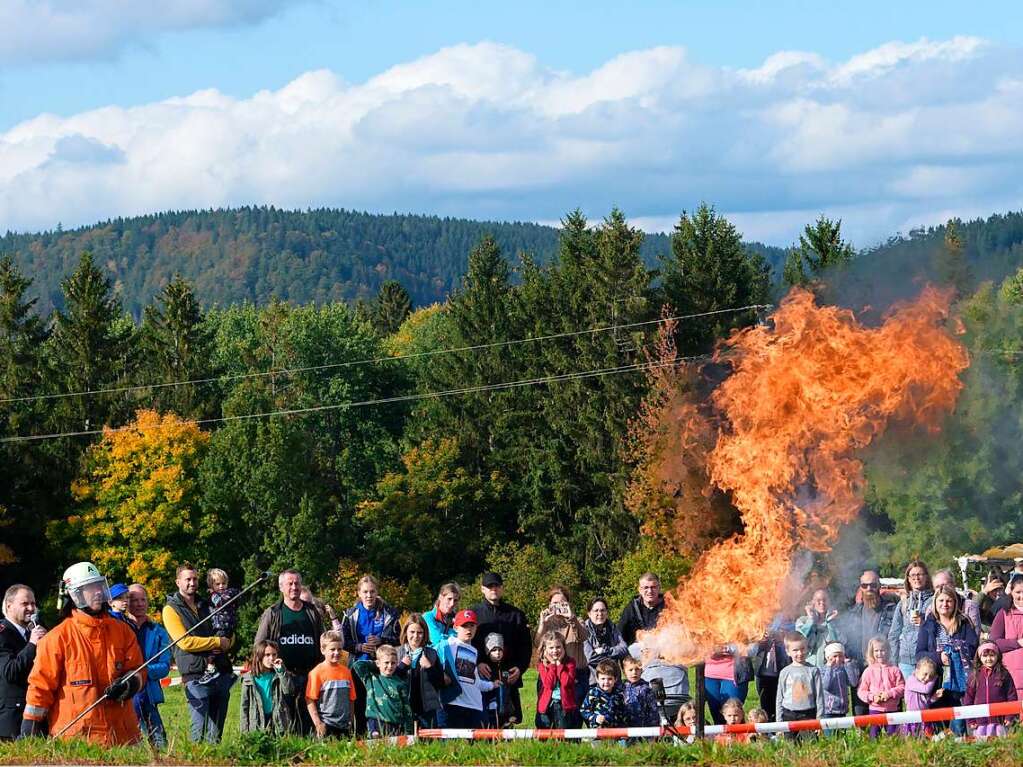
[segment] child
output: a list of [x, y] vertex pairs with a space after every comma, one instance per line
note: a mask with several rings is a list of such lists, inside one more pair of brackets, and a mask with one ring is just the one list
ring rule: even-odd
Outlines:
[[308, 676], [305, 694], [309, 715], [318, 737], [345, 736], [351, 733], [353, 711], [356, 695], [352, 674], [342, 662], [343, 653], [341, 633], [332, 630], [322, 633], [320, 646], [324, 661], [312, 669]]
[[409, 686], [405, 679], [395, 674], [398, 663], [398, 653], [396, 648], [390, 645], [381, 645], [376, 648], [375, 660], [362, 659], [355, 662], [352, 669], [362, 681], [366, 691], [366, 711], [367, 731], [370, 737], [411, 734], [413, 717], [409, 702]]
[[270, 639], [255, 644], [248, 666], [250, 670], [243, 674], [241, 681], [242, 690], [240, 728], [243, 733], [265, 731], [276, 736], [282, 736], [297, 733], [297, 713], [293, 702], [298, 690], [297, 680], [285, 667], [283, 661], [279, 656], [280, 646]]
[[682, 704], [678, 710], [677, 717], [675, 724], [676, 727], [684, 727], [688, 729], [688, 735], [685, 736], [685, 743], [694, 743], [696, 738], [695, 734], [695, 730], [697, 723], [697, 709], [694, 702], [689, 701]]
[[[870, 665], [863, 671], [857, 691], [858, 697], [869, 706], [869, 713], [889, 713], [897, 711], [905, 691], [905, 681], [899, 667], [890, 663], [890, 646], [887, 639], [880, 635], [869, 640], [867, 648], [867, 659]], [[896, 726], [889, 725], [885, 731], [891, 735], [897, 731]], [[871, 736], [879, 734], [880, 728], [875, 726], [870, 729]]]
[[473, 729], [481, 727], [484, 723], [482, 694], [502, 684], [500, 679], [488, 680], [480, 677], [478, 671], [478, 653], [472, 642], [478, 626], [478, 618], [473, 610], [460, 610], [454, 620], [455, 636], [448, 638], [436, 646], [442, 662], [446, 679], [451, 681], [442, 695], [445, 702], [444, 711], [448, 727]]
[[[969, 679], [963, 701], [963, 705], [986, 704], [1018, 700], [1017, 693], [1012, 678], [1002, 663], [1002, 654], [995, 643], [988, 641], [979, 646], [974, 670]], [[994, 736], [1005, 736], [1007, 718], [991, 717], [972, 721], [973, 734], [978, 738], [983, 739]]]
[[844, 717], [849, 713], [850, 701], [850, 688], [858, 685], [860, 676], [855, 663], [846, 658], [844, 646], [836, 641], [827, 645], [824, 650], [825, 665], [821, 668], [822, 686], [824, 697], [823, 718]]
[[575, 683], [576, 665], [573, 659], [568, 657], [564, 638], [556, 632], [550, 631], [543, 635], [540, 645], [540, 655], [537, 666], [538, 674], [537, 688], [538, 692], [535, 724], [536, 728], [572, 728], [579, 724], [578, 704], [575, 698]]
[[622, 687], [619, 681], [619, 667], [615, 661], [606, 659], [599, 662], [595, 668], [596, 683], [590, 686], [580, 709], [581, 715], [587, 726], [594, 728], [601, 727], [606, 728], [627, 726], [627, 712], [624, 701]]
[[441, 710], [440, 690], [444, 687], [444, 671], [437, 651], [426, 644], [429, 636], [427, 624], [420, 614], [412, 612], [403, 628], [400, 638], [401, 644], [398, 650], [398, 667], [396, 673], [406, 678], [409, 685], [409, 703], [414, 716], [420, 727], [432, 728], [437, 726], [437, 715]]
[[115, 618], [125, 622], [134, 627], [134, 624], [128, 617], [129, 588], [123, 583], [115, 583], [110, 588], [110, 615]]
[[[227, 573], [223, 570], [218, 568], [211, 568], [207, 574], [207, 585], [210, 591], [209, 601], [211, 613], [217, 610], [239, 594], [238, 589], [229, 587], [229, 581]], [[213, 615], [209, 620], [214, 636], [223, 637], [231, 637], [234, 633], [238, 622], [237, 607], [239, 602], [233, 602], [229, 606]], [[218, 676], [218, 671], [211, 659], [207, 664], [206, 672], [198, 681], [205, 684]]]
[[639, 727], [650, 726], [657, 726], [660, 722], [656, 698], [650, 685], [646, 680], [642, 679], [643, 666], [640, 660], [631, 656], [625, 656], [622, 662], [625, 679], [623, 695], [627, 716], [627, 726]]
[[[824, 699], [821, 670], [807, 663], [807, 640], [803, 635], [796, 632], [788, 632], [785, 637], [785, 650], [792, 662], [779, 672], [776, 706], [776, 721], [783, 722], [810, 720], [822, 717], [824, 709]], [[811, 733], [797, 733], [806, 737]]]
[[[918, 711], [925, 710], [943, 694], [943, 688], [934, 689], [938, 686], [938, 670], [937, 665], [931, 657], [925, 656], [918, 660], [913, 673], [905, 681], [905, 705], [906, 711]], [[933, 727], [920, 723], [902, 725], [900, 732], [907, 735], [925, 735], [929, 736], [933, 734]]]
[[[721, 712], [725, 725], [732, 725], [743, 724], [745, 720], [745, 715], [742, 701], [736, 698], [729, 698], [721, 705]], [[726, 732], [719, 735], [714, 740], [719, 743], [735, 743], [748, 742], [749, 738], [749, 734], [745, 733], [730, 733]]]
[[[765, 709], [757, 707], [751, 709], [746, 715], [746, 721], [755, 724], [762, 724], [770, 721], [769, 715]], [[752, 742], [761, 739], [769, 739], [771, 736], [765, 733], [750, 733], [748, 739]]]
[[503, 669], [503, 663], [505, 652], [503, 634], [492, 632], [485, 637], [484, 645], [493, 678], [501, 680], [503, 684], [483, 694], [484, 710], [487, 725], [503, 728], [507, 725], [515, 725], [518, 721], [515, 709], [507, 695], [508, 671]]

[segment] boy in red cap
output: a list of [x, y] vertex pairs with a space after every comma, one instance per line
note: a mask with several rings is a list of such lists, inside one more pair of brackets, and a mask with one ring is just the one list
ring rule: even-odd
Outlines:
[[478, 670], [478, 653], [472, 642], [478, 626], [478, 618], [473, 610], [461, 610], [455, 615], [454, 626], [456, 634], [436, 646], [441, 658], [446, 680], [451, 682], [442, 692], [448, 727], [474, 729], [482, 727], [484, 722], [482, 693], [502, 685], [500, 680], [491, 681], [480, 677]]

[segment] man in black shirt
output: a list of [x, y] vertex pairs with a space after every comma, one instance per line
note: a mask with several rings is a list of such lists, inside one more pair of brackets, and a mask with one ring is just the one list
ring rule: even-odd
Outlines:
[[618, 623], [619, 630], [627, 645], [633, 644], [636, 640], [638, 630], [652, 630], [656, 625], [658, 617], [664, 606], [664, 600], [661, 594], [659, 577], [650, 571], [642, 575], [638, 582], [638, 595], [626, 607]]
[[[506, 683], [515, 718], [519, 722], [523, 722], [519, 690], [522, 686], [522, 674], [529, 667], [532, 654], [532, 640], [525, 612], [503, 601], [503, 580], [498, 573], [488, 572], [482, 575], [481, 589], [484, 600], [471, 607], [480, 622], [473, 642], [482, 660], [487, 658], [486, 637], [491, 633], [498, 633], [504, 638], [505, 660], [508, 676]], [[492, 670], [485, 661], [479, 664], [480, 674], [489, 678]]]
[[303, 734], [309, 733], [311, 727], [306, 706], [300, 704], [305, 690], [307, 674], [320, 662], [319, 641], [324, 629], [320, 615], [314, 605], [299, 598], [303, 587], [301, 575], [297, 570], [289, 569], [280, 573], [278, 582], [282, 599], [264, 611], [255, 638], [255, 644], [268, 639], [277, 642], [280, 647], [280, 656], [286, 668], [297, 677], [299, 693], [293, 703], [296, 709]]
[[36, 605], [34, 593], [26, 586], [17, 584], [6, 590], [3, 602], [3, 618], [0, 622], [0, 740], [17, 738], [20, 732], [28, 684], [28, 677], [34, 662], [37, 642], [46, 634], [45, 629], [35, 623]]

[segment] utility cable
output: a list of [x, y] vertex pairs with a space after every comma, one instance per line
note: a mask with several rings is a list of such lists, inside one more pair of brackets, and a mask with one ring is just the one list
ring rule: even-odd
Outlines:
[[[634, 372], [658, 369], [673, 366], [683, 362], [706, 358], [712, 355], [699, 355], [663, 361], [637, 363], [621, 366], [583, 371], [462, 388], [365, 400], [326, 404], [307, 407], [256, 413], [241, 414], [196, 420], [191, 422], [200, 425], [282, 416], [305, 415], [347, 408], [355, 408], [441, 398], [475, 393], [496, 391]], [[101, 434], [137, 430], [136, 426], [123, 426], [118, 428], [95, 429], [34, 435], [17, 435], [0, 439], [0, 444], [9, 443], [50, 440], [70, 437], [93, 436]]]
[[0, 404], [82, 397], [175, 387], [317, 371], [420, 358], [518, 345], [583, 335], [593, 335], [610, 331], [622, 330], [669, 322], [745, 311], [771, 308], [771, 304], [756, 304], [745, 306], [677, 316], [620, 325], [616, 325], [523, 338], [406, 354], [323, 364], [321, 365], [245, 373], [169, 382], [104, 387], [82, 391], [33, 395], [0, 399]]

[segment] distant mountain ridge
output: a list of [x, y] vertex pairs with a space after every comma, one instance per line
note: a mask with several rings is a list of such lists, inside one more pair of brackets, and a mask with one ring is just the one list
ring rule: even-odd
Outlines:
[[[261, 304], [275, 298], [298, 303], [370, 299], [387, 279], [399, 280], [418, 306], [444, 300], [458, 285], [466, 269], [469, 252], [485, 233], [493, 234], [508, 259], [514, 263], [521, 251], [544, 263], [558, 252], [558, 228], [522, 222], [490, 222], [407, 214], [375, 214], [337, 209], [291, 211], [270, 207], [244, 207], [231, 209], [170, 212], [107, 221], [73, 230], [28, 234], [9, 233], [0, 238], [0, 253], [11, 253], [25, 274], [34, 280], [32, 293], [40, 298], [36, 309], [44, 314], [63, 303], [59, 284], [75, 267], [82, 252], [88, 250], [113, 278], [125, 309], [137, 318], [144, 307], [175, 273], [191, 281], [203, 305], [225, 305], [246, 301]], [[643, 257], [651, 268], [671, 248], [668, 236], [653, 233], [644, 240]], [[777, 269], [785, 255], [783, 249], [751, 243]]]

